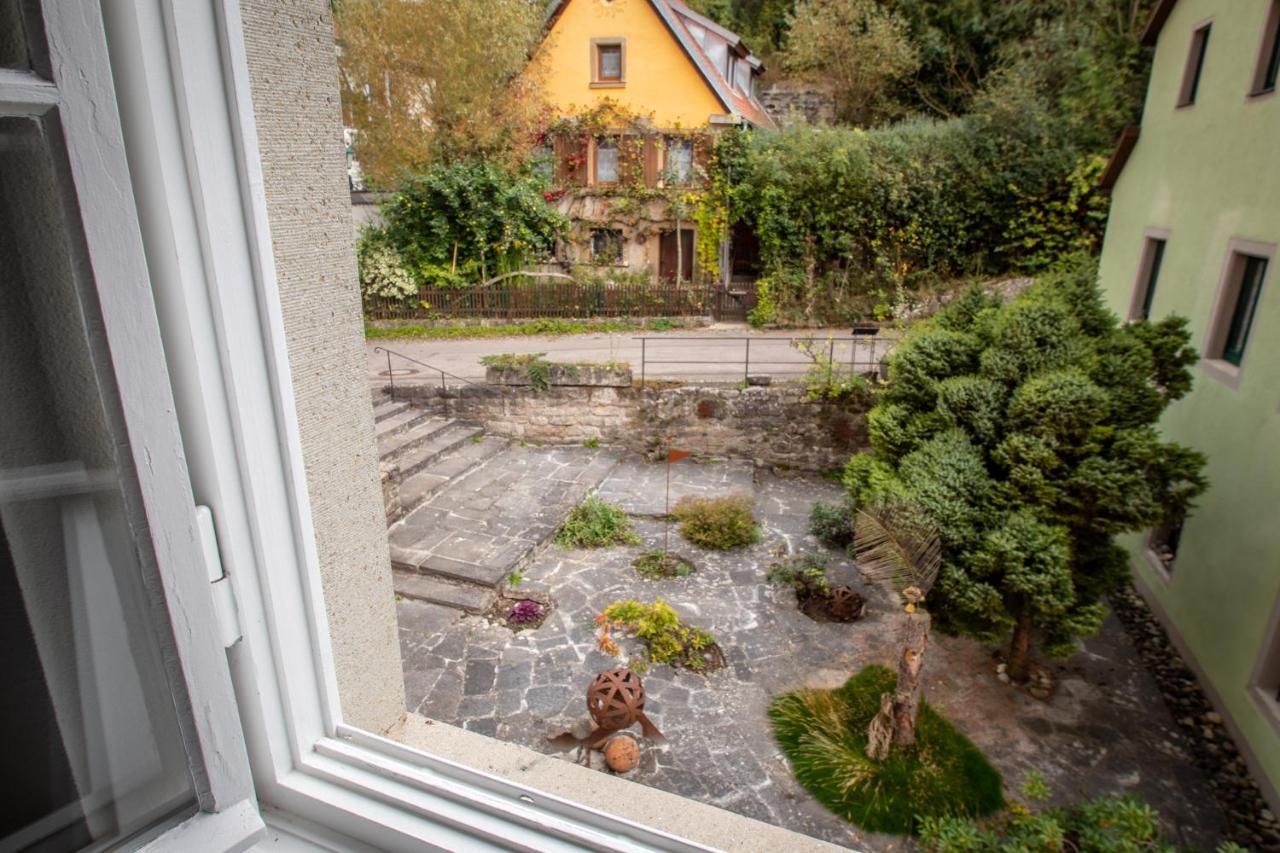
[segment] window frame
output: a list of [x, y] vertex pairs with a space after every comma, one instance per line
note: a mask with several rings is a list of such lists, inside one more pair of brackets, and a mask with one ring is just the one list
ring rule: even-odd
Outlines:
[[[696, 171], [696, 147], [692, 137], [667, 135], [663, 141], [663, 153], [660, 177], [663, 186], [679, 187], [692, 185], [695, 181]], [[684, 177], [673, 176], [670, 170], [670, 153], [673, 146], [687, 146], [689, 151], [688, 172]]]
[[[592, 136], [590, 143], [591, 156], [590, 169], [590, 186], [617, 186], [621, 181], [621, 139], [615, 136], [603, 135], [605, 136]], [[599, 175], [599, 152], [602, 142], [608, 144], [612, 149], [615, 155], [614, 176], [612, 180], [602, 180]]]
[[1272, 0], [1263, 27], [1263, 36], [1249, 94], [1250, 100], [1275, 95], [1280, 79], [1280, 0]]
[[1168, 250], [1168, 244], [1171, 232], [1166, 229], [1149, 228], [1144, 230], [1143, 243], [1128, 314], [1129, 322], [1137, 322], [1149, 319], [1151, 303]]
[[98, 314], [127, 435], [131, 487], [142, 503], [150, 547], [138, 549], [144, 568], [158, 579], [167, 611], [162, 624], [173, 627], [166, 638], [186, 695], [175, 697], [192, 777], [197, 811], [174, 825], [156, 825], [149, 847], [195, 843], [232, 849], [247, 846], [264, 834], [223, 642], [224, 636], [212, 591], [223, 579], [216, 551], [210, 552], [199, 521], [168, 375], [141, 229], [126, 156], [103, 14], [98, 4], [70, 4], [47, 0], [29, 5], [40, 14], [44, 44], [32, 46], [32, 71], [0, 70], [0, 114], [46, 120], [61, 133], [62, 150], [54, 152], [54, 168], [63, 172], [63, 208], [73, 234], [84, 250], [84, 260], [74, 265], [84, 288], [96, 292]]
[[[356, 842], [382, 849], [517, 847], [545, 850], [710, 850], [701, 844], [393, 742], [343, 723], [320, 578], [269, 227], [238, 0], [200, 4], [177, 0], [110, 0], [104, 4], [127, 125], [146, 131], [125, 137], [142, 223], [166, 348], [158, 369], [170, 368], [195, 493], [218, 521], [219, 549], [232, 588], [241, 640], [228, 655], [236, 692], [223, 704], [242, 725], [259, 802], [272, 808], [286, 828], [293, 820], [337, 844]], [[261, 827], [257, 801], [245, 808]], [[195, 835], [203, 848], [217, 835]], [[169, 834], [153, 848], [168, 849]], [[245, 844], [215, 844], [233, 850]]]
[[[1275, 268], [1276, 244], [1233, 238], [1229, 243], [1202, 350], [1201, 367], [1207, 374], [1233, 388], [1239, 387], [1248, 355], [1248, 337], [1255, 330], [1261, 296]], [[1238, 304], [1246, 265], [1249, 258], [1257, 258], [1267, 261], [1256, 295], [1249, 327], [1246, 331], [1246, 342], [1238, 363], [1227, 358], [1225, 349]]]
[[1207, 55], [1212, 29], [1213, 19], [1208, 19], [1196, 25], [1192, 31], [1191, 46], [1187, 57], [1177, 102], [1177, 109], [1184, 109], [1195, 106], [1206, 63]]
[[[590, 56], [589, 60], [591, 72], [590, 84], [591, 88], [622, 88], [626, 86], [627, 50], [625, 37], [602, 37], [590, 39]], [[619, 74], [617, 78], [606, 78], [601, 73], [601, 61], [602, 49], [611, 49], [617, 48], [619, 55]]]

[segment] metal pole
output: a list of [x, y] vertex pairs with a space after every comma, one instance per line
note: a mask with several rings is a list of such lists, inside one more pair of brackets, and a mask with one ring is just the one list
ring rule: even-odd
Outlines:
[[750, 348], [751, 338], [746, 338], [744, 366], [744, 382], [749, 382], [749, 375]]
[[447, 389], [445, 372], [441, 369], [441, 384], [442, 392], [445, 392]]
[[641, 339], [642, 345], [642, 367], [641, 386], [644, 387], [646, 379], [646, 351], [647, 339], [642, 337]]
[[827, 383], [828, 389], [832, 384], [834, 361], [834, 336], [829, 341], [829, 347], [828, 370]]
[[395, 399], [394, 375], [392, 371], [391, 356], [390, 352], [386, 351], [387, 361], [387, 369], [390, 386], [390, 395], [393, 402]]

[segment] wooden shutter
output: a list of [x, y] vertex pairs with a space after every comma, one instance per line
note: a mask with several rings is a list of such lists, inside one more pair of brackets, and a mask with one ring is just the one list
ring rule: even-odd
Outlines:
[[584, 185], [586, 174], [586, 149], [580, 136], [558, 135], [554, 139], [555, 181], [557, 186], [576, 185]]
[[643, 171], [644, 184], [648, 187], [657, 187], [659, 180], [659, 172], [660, 154], [659, 137], [652, 135], [645, 137], [643, 152]]

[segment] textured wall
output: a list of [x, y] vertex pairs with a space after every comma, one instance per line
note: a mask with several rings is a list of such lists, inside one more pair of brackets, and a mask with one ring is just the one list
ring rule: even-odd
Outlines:
[[351, 201], [346, 174], [333, 29], [328, 0], [242, 0], [242, 13], [270, 222], [314, 524], [344, 716], [351, 723], [380, 733], [395, 723], [405, 710], [393, 594], [365, 363], [352, 234]]

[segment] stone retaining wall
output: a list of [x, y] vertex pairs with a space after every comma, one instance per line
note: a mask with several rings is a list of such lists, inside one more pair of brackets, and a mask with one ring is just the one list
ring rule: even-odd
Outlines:
[[558, 385], [541, 391], [519, 386], [472, 386], [444, 389], [428, 385], [396, 386], [397, 397], [409, 398], [443, 414], [482, 425], [487, 432], [531, 443], [576, 445], [593, 439], [603, 444], [622, 446], [658, 459], [668, 445], [692, 452], [695, 459], [746, 458], [761, 466], [779, 466], [800, 470], [823, 471], [843, 465], [852, 454], [866, 447], [866, 403], [810, 402], [801, 386], [738, 387], [713, 385], [638, 388]]

